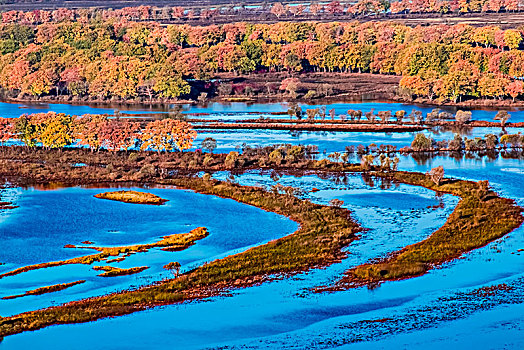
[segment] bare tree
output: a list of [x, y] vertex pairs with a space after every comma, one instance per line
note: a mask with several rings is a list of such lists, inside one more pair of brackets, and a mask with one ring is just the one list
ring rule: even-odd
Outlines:
[[510, 114], [506, 111], [499, 111], [494, 118], [494, 120], [496, 120], [500, 121], [502, 130], [504, 131], [507, 122], [510, 118]]
[[458, 110], [455, 116], [456, 121], [460, 123], [460, 124], [464, 124], [472, 120], [472, 115], [471, 111], [466, 111]]
[[204, 139], [201, 144], [201, 148], [208, 151], [209, 153], [213, 153], [214, 150], [217, 146], [217, 141], [214, 139], [210, 137], [208, 137]]
[[444, 170], [443, 166], [439, 166], [430, 170], [427, 174], [428, 175], [429, 175], [432, 181], [439, 187], [442, 180], [444, 177]]
[[342, 206], [344, 203], [344, 201], [337, 199], [334, 199], [330, 200], [329, 204], [333, 207], [338, 208], [342, 207]]

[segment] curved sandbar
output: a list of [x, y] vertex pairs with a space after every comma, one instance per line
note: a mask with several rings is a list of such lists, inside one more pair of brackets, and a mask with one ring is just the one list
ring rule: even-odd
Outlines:
[[150, 193], [134, 191], [129, 191], [124, 190], [120, 191], [108, 192], [98, 194], [93, 197], [101, 199], [106, 199], [110, 200], [136, 204], [161, 205], [168, 201], [168, 200], [162, 198]]

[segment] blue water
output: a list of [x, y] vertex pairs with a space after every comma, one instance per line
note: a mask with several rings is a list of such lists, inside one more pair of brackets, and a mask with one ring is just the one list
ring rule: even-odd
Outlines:
[[[290, 106], [288, 102], [263, 104], [257, 103], [248, 104], [243, 102], [219, 103], [215, 102], [204, 106], [194, 106], [190, 107], [186, 106], [186, 113], [207, 113], [211, 115], [207, 116], [201, 116], [198, 118], [211, 118], [228, 120], [248, 118], [257, 118], [261, 116], [268, 118], [282, 118], [282, 116], [273, 116], [269, 113], [282, 112], [286, 112]], [[380, 102], [355, 102], [353, 103], [334, 103], [326, 105], [307, 104], [301, 103], [298, 104], [304, 112], [308, 109], [326, 107], [328, 111], [334, 109], [338, 119], [338, 115], [347, 114], [347, 110], [360, 110], [365, 113], [374, 110], [375, 114], [379, 111], [391, 111], [393, 115], [397, 110], [402, 110], [406, 111], [406, 116], [414, 110], [420, 111], [425, 115], [433, 110], [435, 106], [402, 103]], [[471, 109], [473, 120], [481, 120], [492, 121], [498, 110]], [[511, 115], [510, 122], [524, 121], [524, 111], [520, 109], [509, 110]], [[441, 110], [454, 114], [458, 108], [442, 106]]]
[[24, 114], [43, 113], [50, 111], [53, 111], [59, 113], [64, 113], [72, 115], [95, 114], [114, 114], [114, 109], [91, 107], [82, 105], [60, 104], [19, 103], [10, 103], [0, 102], [0, 116], [12, 118], [18, 117]]
[[[91, 114], [114, 114], [116, 110], [129, 114], [152, 113], [165, 113], [171, 106], [127, 105], [89, 105], [54, 103], [12, 103], [0, 102], [0, 117], [17, 117], [23, 114], [40, 113], [50, 111], [74, 115]], [[268, 104], [238, 102], [224, 103], [213, 102], [203, 106], [182, 105], [183, 113], [204, 113], [209, 115], [198, 116], [203, 119], [218, 120], [248, 119], [261, 117], [268, 118], [282, 118], [282, 116], [274, 115], [270, 113], [287, 112], [290, 103], [266, 103]], [[436, 107], [432, 106], [401, 103], [379, 102], [357, 102], [353, 103], [334, 103], [326, 105], [311, 105], [301, 103], [299, 105], [304, 111], [309, 108], [318, 108], [326, 106], [327, 111], [334, 108], [338, 119], [338, 115], [347, 114], [348, 109], [361, 110], [365, 113], [374, 109], [375, 113], [379, 111], [389, 111], [393, 113], [399, 110], [404, 110], [408, 115], [413, 110], [422, 111], [424, 115], [432, 111]], [[492, 121], [498, 110], [472, 109], [472, 120]], [[510, 122], [524, 122], [524, 110], [518, 109], [509, 110], [511, 115]], [[457, 110], [453, 107], [440, 107], [442, 111], [453, 113]]]
[[[375, 132], [366, 133], [352, 132], [293, 132], [282, 130], [199, 130], [193, 145], [193, 149], [199, 148], [203, 140], [208, 137], [214, 138], [217, 142], [216, 152], [224, 153], [241, 149], [243, 144], [251, 146], [267, 146], [279, 143], [298, 145], [317, 145], [320, 153], [344, 152], [347, 146], [369, 145], [374, 143], [378, 146], [382, 144], [396, 146], [398, 150], [403, 147], [411, 145], [416, 133], [410, 132], [393, 133]], [[500, 135], [501, 128], [474, 128], [460, 133], [464, 137], [470, 138], [483, 137], [487, 134]], [[454, 139], [455, 131], [440, 131], [424, 130], [423, 133], [437, 141]], [[512, 128], [507, 131], [513, 133], [524, 132], [524, 128]]]
[[[234, 298], [213, 298], [213, 303], [193, 303], [166, 307], [115, 319], [79, 325], [67, 326], [67, 337], [60, 326], [6, 338], [0, 347], [11, 348], [24, 347], [36, 341], [41, 348], [65, 349], [71, 347], [76, 339], [82, 339], [82, 346], [112, 349], [138, 349], [150, 346], [156, 349], [169, 349], [173, 348], [190, 349], [216, 345], [222, 342], [273, 334], [295, 330], [335, 316], [341, 316], [355, 308], [347, 303], [358, 299], [348, 299], [342, 294], [337, 297], [327, 295], [313, 298], [297, 298], [296, 293], [323, 283], [327, 283], [350, 267], [422, 239], [441, 225], [457, 203], [456, 197], [447, 195], [440, 199], [445, 204], [443, 208], [429, 208], [438, 203], [433, 192], [423, 188], [401, 185], [386, 191], [384, 197], [377, 196], [378, 189], [370, 188], [358, 175], [351, 175], [344, 184], [339, 184], [313, 176], [296, 177], [284, 176], [278, 181], [285, 185], [298, 185], [308, 190], [314, 187], [321, 190], [307, 196], [315, 202], [325, 203], [334, 198], [344, 198], [346, 206], [352, 209], [354, 217], [371, 230], [362, 233], [362, 238], [348, 247], [348, 258], [340, 264], [336, 264], [325, 270], [317, 270], [297, 279], [287, 279], [235, 292]], [[250, 173], [235, 179], [246, 185], [270, 186], [274, 182], [266, 175]], [[363, 290], [363, 299], [359, 299], [357, 308], [372, 308], [373, 293]], [[56, 334], [61, 334], [61, 342], [56, 342]], [[228, 174], [220, 173], [216, 177], [223, 178]], [[104, 338], [104, 344], [99, 344], [97, 339]]]

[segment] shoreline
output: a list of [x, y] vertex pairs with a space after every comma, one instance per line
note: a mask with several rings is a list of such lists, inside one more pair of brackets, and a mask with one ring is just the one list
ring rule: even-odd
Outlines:
[[401, 76], [384, 74], [364, 73], [322, 73], [314, 72], [295, 74], [285, 74], [281, 72], [273, 72], [248, 75], [232, 75], [228, 73], [218, 73], [215, 78], [225, 82], [238, 80], [251, 81], [256, 81], [267, 76], [269, 80], [284, 77], [296, 77], [304, 79], [316, 79], [315, 83], [308, 84], [323, 84], [328, 83], [332, 80], [337, 81], [344, 78], [357, 81], [366, 80], [373, 80], [363, 87], [359, 86], [356, 91], [344, 91], [331, 95], [312, 99], [298, 98], [291, 98], [285, 94], [248, 96], [244, 95], [216, 96], [210, 98], [203, 102], [192, 99], [180, 99], [156, 98], [151, 100], [143, 99], [112, 100], [87, 97], [79, 98], [68, 95], [49, 95], [38, 98], [30, 97], [1, 97], [0, 102], [26, 104], [62, 104], [93, 107], [94, 108], [109, 108], [118, 109], [122, 112], [137, 110], [132, 108], [137, 106], [154, 111], [167, 112], [165, 107], [169, 105], [181, 105], [204, 106], [209, 103], [219, 103], [223, 104], [234, 103], [259, 104], [288, 103], [299, 103], [309, 105], [327, 105], [337, 103], [357, 104], [362, 103], [398, 103], [418, 106], [422, 108], [439, 108], [495, 111], [500, 110], [516, 111], [524, 109], [524, 100], [498, 99], [470, 99], [459, 102], [430, 100], [426, 98], [407, 98], [400, 95], [396, 92], [397, 86], [391, 82], [383, 83], [379, 82], [382, 78], [399, 83]]

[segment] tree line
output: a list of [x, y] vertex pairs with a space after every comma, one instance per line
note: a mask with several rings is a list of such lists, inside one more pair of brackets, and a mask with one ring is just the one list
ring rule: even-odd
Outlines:
[[165, 119], [146, 122], [136, 122], [123, 119], [111, 119], [103, 115], [93, 115], [73, 116], [62, 113], [49, 112], [28, 115], [24, 115], [18, 118], [0, 118], [0, 143], [11, 141], [23, 142], [27, 147], [61, 148], [71, 145], [86, 147], [94, 151], [102, 149], [113, 151], [136, 149], [158, 151], [183, 151], [191, 148], [196, 134], [189, 123], [174, 119]]
[[520, 0], [404, 0], [393, 1], [383, 0], [360, 0], [356, 1], [342, 1], [299, 3], [282, 4], [281, 2], [264, 2], [258, 5], [247, 6], [242, 3], [234, 5], [192, 6], [188, 7], [176, 6], [130, 6], [118, 9], [90, 8], [59, 8], [51, 10], [35, 10], [29, 11], [13, 10], [1, 12], [1, 19], [2, 23], [36, 24], [77, 20], [85, 22], [94, 19], [116, 19], [134, 21], [183, 21], [210, 20], [219, 17], [230, 18], [234, 16], [240, 18], [244, 17], [259, 16], [276, 19], [294, 19], [339, 18], [343, 19], [374, 15], [435, 13], [446, 14], [450, 13], [507, 12], [519, 12], [524, 10], [524, 2]]
[[[206, 89], [213, 93], [213, 87], [220, 83], [211, 79], [218, 72], [255, 73], [271, 71], [287, 71], [291, 75], [301, 72], [367, 72], [403, 76], [399, 86], [407, 93], [428, 98], [457, 101], [465, 97], [506, 98], [520, 98], [524, 93], [524, 53], [522, 45], [523, 33], [517, 29], [503, 30], [497, 26], [474, 27], [467, 25], [435, 25], [412, 27], [390, 22], [303, 23], [281, 22], [270, 24], [231, 23], [220, 26], [161, 25], [153, 22], [142, 23], [99, 19], [84, 23], [80, 21], [72, 22], [46, 23], [39, 25], [5, 24], [0, 26], [0, 86], [4, 97], [16, 97], [19, 93], [32, 96], [63, 95], [104, 99], [131, 99], [176, 98], [180, 96], [197, 96]], [[300, 85], [299, 77], [276, 88], [293, 97]], [[253, 86], [245, 85], [240, 94], [253, 90]]]

